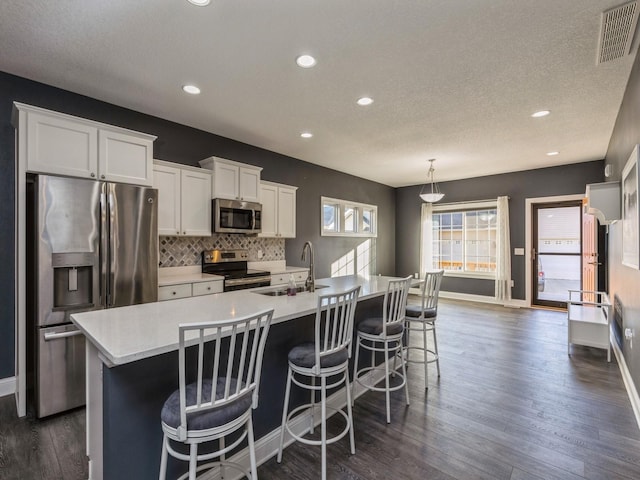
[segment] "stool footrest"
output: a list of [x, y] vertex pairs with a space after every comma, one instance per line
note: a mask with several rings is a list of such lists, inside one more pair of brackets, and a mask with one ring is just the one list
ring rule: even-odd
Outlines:
[[[289, 424], [293, 416], [299, 412], [305, 410], [320, 407], [320, 404], [313, 404], [309, 403], [297, 407], [288, 413], [284, 427], [291, 436], [297, 441], [310, 445], [321, 445], [323, 441], [309, 439], [295, 433], [291, 429]], [[325, 444], [331, 444], [340, 440], [349, 432], [350, 424], [348, 414], [339, 408], [335, 408], [330, 406], [326, 406], [326, 409], [342, 415], [346, 422], [346, 425], [343, 431], [336, 435], [330, 438], [326, 438]], [[317, 424], [320, 425], [321, 421]], [[309, 432], [302, 434], [305, 435]]]

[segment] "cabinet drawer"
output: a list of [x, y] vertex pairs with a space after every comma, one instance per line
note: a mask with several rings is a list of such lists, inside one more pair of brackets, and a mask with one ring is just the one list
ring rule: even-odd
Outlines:
[[294, 278], [296, 282], [296, 283], [303, 282], [305, 281], [308, 275], [308, 272], [306, 271], [300, 271], [302, 272], [297, 272], [293, 273]]
[[284, 274], [271, 274], [271, 285], [277, 285], [284, 284], [288, 282], [288, 275]]
[[296, 284], [300, 284], [300, 282], [304, 282], [308, 275], [308, 271], [297, 271], [299, 272], [287, 273], [271, 274], [271, 285], [277, 285], [284, 284], [288, 283], [290, 275], [293, 275]]
[[185, 284], [180, 284], [163, 286], [159, 287], [159, 291], [158, 298], [159, 301], [175, 299], [189, 297], [192, 295], [192, 287], [190, 283]]
[[207, 295], [210, 294], [219, 293], [223, 291], [223, 280], [216, 280], [218, 281], [199, 282], [193, 284], [193, 296]]

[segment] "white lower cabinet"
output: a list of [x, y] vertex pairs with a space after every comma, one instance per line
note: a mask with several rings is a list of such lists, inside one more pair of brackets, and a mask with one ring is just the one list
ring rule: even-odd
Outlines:
[[296, 238], [296, 187], [263, 181], [260, 186], [261, 196], [260, 201], [262, 205], [262, 231], [258, 236], [267, 237]]
[[210, 281], [187, 283], [181, 283], [170, 285], [164, 285], [159, 287], [158, 297], [158, 301], [172, 300], [175, 299], [214, 294], [223, 292], [224, 284], [224, 280], [214, 280]]
[[207, 295], [217, 293], [223, 292], [223, 280], [218, 280], [219, 281], [200, 282], [192, 284], [192, 295], [195, 296]]
[[272, 286], [276, 285], [287, 284], [289, 280], [290, 275], [293, 275], [296, 284], [300, 286], [303, 285], [307, 278], [308, 274], [308, 269], [298, 271], [282, 273], [271, 273], [271, 284]]
[[192, 167], [179, 168], [167, 162], [156, 161], [154, 167], [154, 181], [153, 186], [158, 189], [158, 235], [183, 236], [211, 236], [211, 172]]
[[187, 283], [185, 284], [167, 285], [159, 287], [158, 298], [159, 301], [169, 300], [190, 297], [192, 296], [192, 283]]

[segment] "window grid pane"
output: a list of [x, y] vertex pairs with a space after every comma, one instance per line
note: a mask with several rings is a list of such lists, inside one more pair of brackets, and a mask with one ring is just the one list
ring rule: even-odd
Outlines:
[[460, 212], [441, 212], [432, 214], [432, 250], [434, 267], [456, 272], [496, 272], [496, 221], [497, 213], [496, 209], [485, 209]]

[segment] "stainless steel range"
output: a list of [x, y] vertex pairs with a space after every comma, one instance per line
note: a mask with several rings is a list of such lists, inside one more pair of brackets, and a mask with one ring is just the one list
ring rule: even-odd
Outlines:
[[247, 268], [247, 264], [248, 254], [246, 250], [223, 250], [216, 249], [212, 250], [207, 250], [202, 252], [202, 273], [224, 276], [224, 292], [265, 286], [269, 286], [271, 281], [270, 272], [257, 270], [251, 270]]

